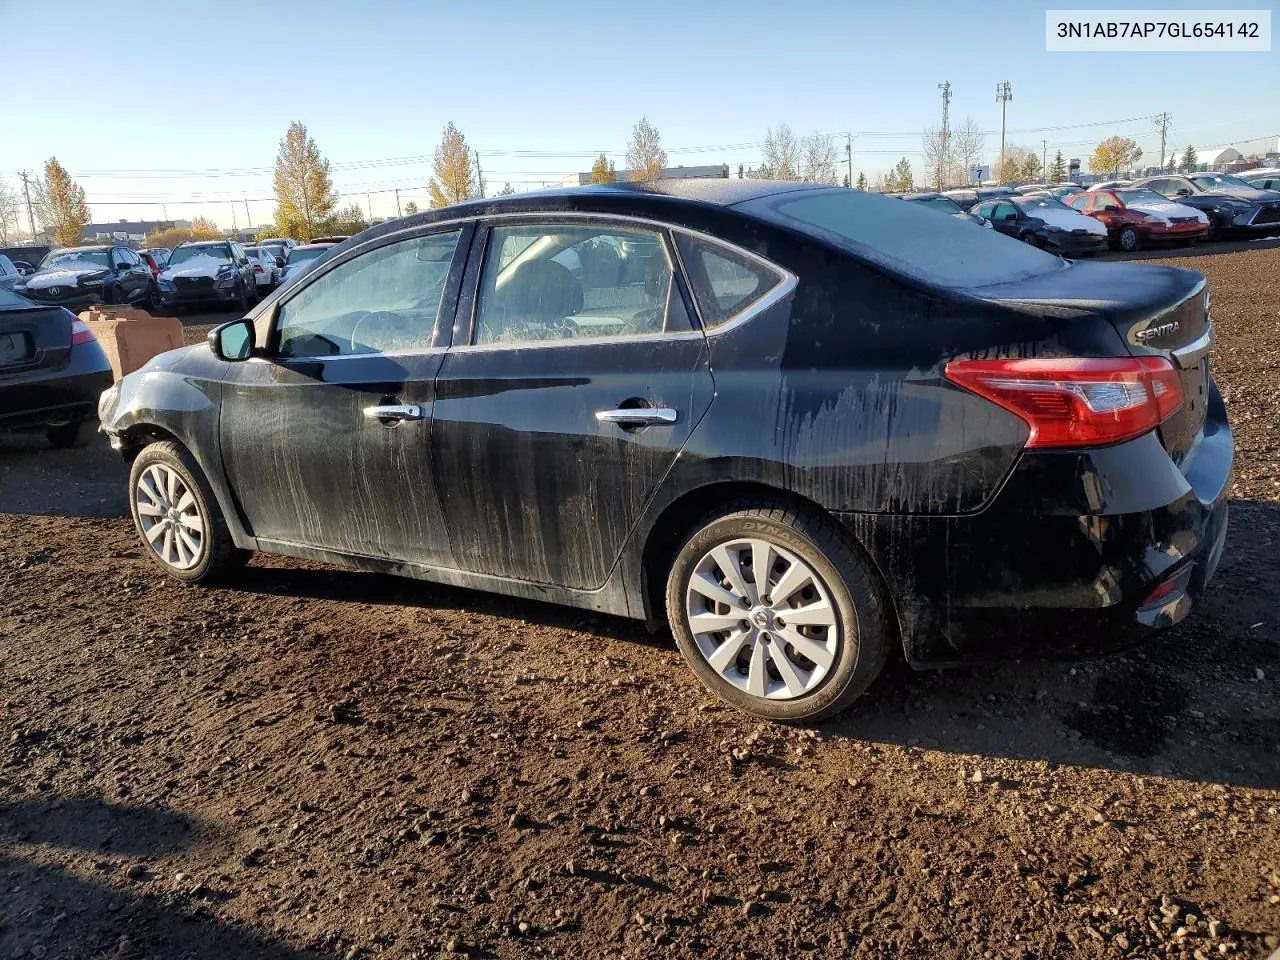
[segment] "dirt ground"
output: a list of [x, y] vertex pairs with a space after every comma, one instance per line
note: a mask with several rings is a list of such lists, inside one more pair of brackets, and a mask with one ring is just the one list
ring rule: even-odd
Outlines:
[[810, 731], [760, 724], [721, 707], [695, 684], [667, 636], [652, 637], [630, 621], [284, 559], [258, 558], [233, 585], [213, 590], [178, 586], [147, 562], [126, 515], [125, 468], [100, 441], [85, 451], [53, 452], [34, 439], [0, 438], [0, 958], [146, 958], [569, 957], [1265, 957], [1280, 940], [1280, 246], [1222, 252], [1209, 248], [1170, 261], [1205, 271], [1212, 285], [1217, 336], [1212, 365], [1230, 405], [1238, 449], [1228, 549], [1210, 595], [1190, 621], [1134, 653], [1088, 663], [1013, 663], [918, 675], [895, 665], [847, 715]]

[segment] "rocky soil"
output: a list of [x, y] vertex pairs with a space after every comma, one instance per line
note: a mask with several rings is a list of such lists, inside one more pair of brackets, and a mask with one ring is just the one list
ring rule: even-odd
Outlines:
[[32, 438], [0, 438], [0, 959], [552, 957], [1266, 957], [1280, 942], [1280, 246], [1170, 258], [1209, 275], [1217, 330], [1212, 366], [1230, 404], [1238, 448], [1228, 549], [1211, 593], [1192, 620], [1136, 652], [1090, 663], [1013, 663], [918, 675], [894, 665], [848, 715], [809, 731], [761, 724], [723, 708], [696, 685], [669, 642], [630, 621], [265, 556], [228, 587], [198, 590], [169, 581], [146, 559], [127, 519], [123, 467], [104, 445], [57, 453]]

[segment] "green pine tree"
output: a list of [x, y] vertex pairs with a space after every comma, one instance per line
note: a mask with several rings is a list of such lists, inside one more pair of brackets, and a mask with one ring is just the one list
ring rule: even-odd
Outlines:
[[864, 173], [860, 171], [856, 183], [856, 189], [862, 191], [866, 191], [868, 186], [867, 179]]
[[1180, 171], [1186, 173], [1194, 171], [1198, 163], [1198, 156], [1193, 146], [1188, 145], [1181, 159], [1179, 167]]
[[1065, 181], [1067, 176], [1067, 166], [1060, 149], [1056, 154], [1049, 168], [1049, 180], [1053, 183], [1059, 183]]

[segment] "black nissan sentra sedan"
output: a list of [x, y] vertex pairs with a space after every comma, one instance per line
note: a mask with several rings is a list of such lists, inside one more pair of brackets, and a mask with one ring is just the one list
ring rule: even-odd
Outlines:
[[991, 657], [1086, 654], [1122, 646], [1187, 617], [1213, 575], [1222, 550], [1233, 448], [1223, 400], [1211, 378], [1209, 297], [1200, 273], [1149, 265], [1078, 263], [892, 198], [815, 185], [725, 180], [607, 185], [472, 202], [393, 221], [349, 239], [247, 315], [212, 331], [209, 344], [166, 353], [103, 395], [99, 413], [114, 446], [132, 461], [129, 496], [140, 537], [154, 560], [178, 579], [201, 583], [229, 573], [254, 550], [317, 559], [668, 623], [698, 680], [734, 706], [766, 718], [812, 721], [845, 708], [899, 650], [916, 667]]

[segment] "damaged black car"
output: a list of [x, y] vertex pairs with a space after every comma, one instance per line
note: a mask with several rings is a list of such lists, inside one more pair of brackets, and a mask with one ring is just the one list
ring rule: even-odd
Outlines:
[[814, 184], [679, 180], [566, 189], [465, 203], [381, 224], [333, 248], [321, 263], [197, 346], [165, 354], [103, 394], [99, 414], [114, 447], [132, 461], [128, 498], [143, 546], [172, 577], [201, 584], [229, 574], [255, 550], [320, 560], [667, 623], [695, 676], [722, 699], [759, 717], [815, 721], [849, 706], [894, 655], [918, 667], [989, 658], [1091, 654], [1123, 647], [1184, 619], [1197, 605], [1221, 558], [1233, 445], [1223, 400], [1211, 376], [1210, 298], [1200, 273], [1144, 264], [1078, 263], [895, 199]]

